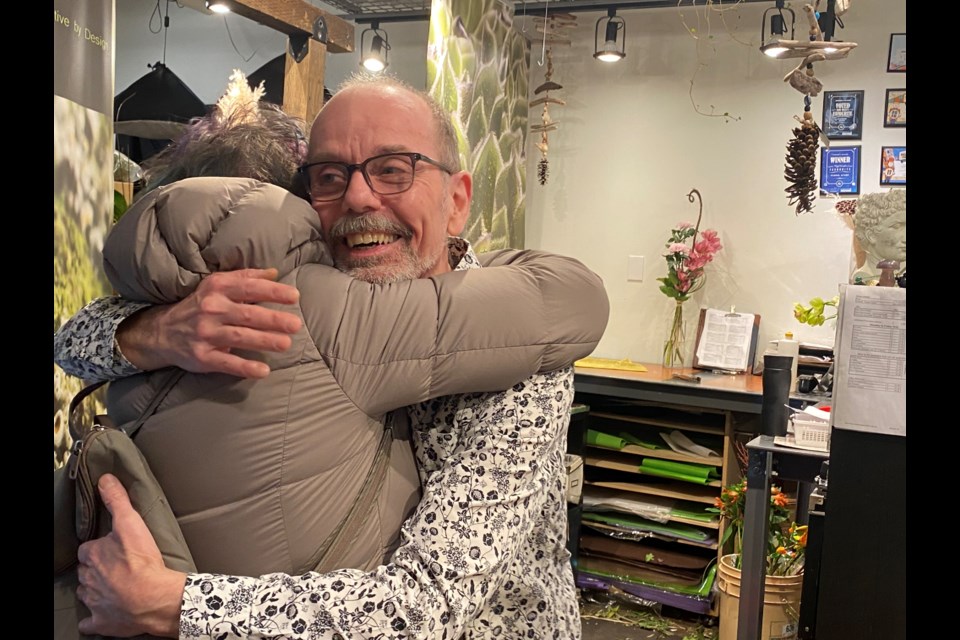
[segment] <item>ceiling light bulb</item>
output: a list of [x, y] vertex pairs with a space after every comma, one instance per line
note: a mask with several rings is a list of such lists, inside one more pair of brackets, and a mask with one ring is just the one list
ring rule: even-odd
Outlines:
[[230, 8], [223, 2], [215, 0], [208, 0], [206, 3], [206, 8], [212, 12], [220, 14], [230, 13]]
[[385, 67], [383, 62], [380, 58], [371, 55], [364, 59], [363, 64], [364, 68], [374, 73], [382, 71]]
[[779, 45], [779, 43], [771, 43], [761, 47], [761, 51], [766, 55], [773, 58], [777, 58], [779, 57], [788, 51], [788, 48], [783, 46]]
[[617, 49], [616, 43], [608, 42], [604, 45], [604, 49], [596, 53], [595, 57], [599, 60], [606, 62], [615, 62], [623, 58], [624, 54]]

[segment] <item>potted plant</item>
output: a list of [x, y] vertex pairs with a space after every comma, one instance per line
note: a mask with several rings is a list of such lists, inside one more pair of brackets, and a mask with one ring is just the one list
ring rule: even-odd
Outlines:
[[[792, 519], [787, 497], [778, 486], [771, 489], [766, 562], [766, 573], [763, 612], [764, 623], [762, 640], [773, 638], [795, 638], [802, 583], [808, 527], [799, 525]], [[744, 479], [737, 483], [724, 488], [710, 511], [720, 514], [727, 524], [721, 543], [723, 545], [733, 538], [733, 553], [721, 557], [718, 569], [717, 587], [720, 593], [720, 640], [733, 640], [736, 636], [740, 583], [740, 565], [747, 483]]]

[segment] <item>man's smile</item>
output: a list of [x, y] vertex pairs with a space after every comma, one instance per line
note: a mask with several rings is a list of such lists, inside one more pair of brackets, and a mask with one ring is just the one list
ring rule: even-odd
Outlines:
[[398, 235], [379, 232], [366, 232], [364, 233], [355, 233], [347, 234], [344, 239], [348, 248], [354, 248], [359, 246], [374, 245], [383, 245], [392, 243], [399, 239]]

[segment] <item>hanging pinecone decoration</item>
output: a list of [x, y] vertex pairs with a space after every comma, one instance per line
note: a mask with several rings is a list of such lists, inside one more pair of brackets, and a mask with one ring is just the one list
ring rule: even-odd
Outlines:
[[789, 185], [785, 190], [788, 194], [789, 205], [796, 205], [796, 215], [811, 211], [818, 187], [816, 172], [816, 161], [819, 145], [820, 127], [814, 122], [812, 114], [806, 110], [800, 126], [793, 129], [793, 136], [787, 147], [785, 171], [784, 175]]
[[538, 163], [538, 178], [540, 185], [545, 185], [547, 181], [548, 175], [548, 161], [544, 156]]

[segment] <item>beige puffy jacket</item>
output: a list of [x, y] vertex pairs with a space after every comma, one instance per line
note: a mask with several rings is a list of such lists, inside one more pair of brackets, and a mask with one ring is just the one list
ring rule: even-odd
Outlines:
[[[111, 232], [104, 247], [104, 266], [118, 294], [157, 304], [185, 298], [210, 272], [250, 267], [279, 267], [282, 281], [300, 289], [299, 313], [304, 323], [286, 353], [245, 354], [264, 359], [272, 374], [258, 381], [217, 374], [185, 374], [135, 438], [168, 496], [200, 571], [256, 576], [271, 572], [300, 573], [314, 568], [318, 547], [350, 508], [370, 467], [389, 411], [446, 394], [504, 389], [538, 371], [554, 370], [590, 353], [602, 336], [608, 317], [608, 301], [601, 280], [576, 260], [536, 251], [506, 251], [484, 256], [487, 267], [387, 285], [373, 285], [350, 278], [330, 266], [316, 213], [304, 201], [279, 188], [249, 179], [191, 178], [157, 190], [134, 205]], [[337, 565], [367, 569], [382, 563], [396, 546], [399, 527], [419, 499], [419, 485], [409, 440], [394, 440], [387, 478], [376, 509]], [[107, 408], [119, 425], [135, 419], [170, 371], [158, 371], [111, 383]]]

